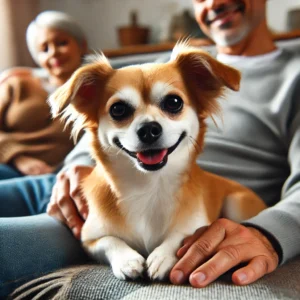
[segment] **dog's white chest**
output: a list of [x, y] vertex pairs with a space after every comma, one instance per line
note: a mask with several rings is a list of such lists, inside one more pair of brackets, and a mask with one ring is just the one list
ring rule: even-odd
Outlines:
[[166, 180], [160, 180], [159, 184], [155, 184], [155, 182], [151, 182], [142, 188], [136, 188], [136, 190], [131, 192], [127, 191], [126, 194], [128, 196], [120, 201], [120, 206], [131, 229], [131, 236], [129, 243], [135, 245], [144, 252], [149, 253], [163, 241], [172, 221], [173, 214], [177, 204], [175, 191]]

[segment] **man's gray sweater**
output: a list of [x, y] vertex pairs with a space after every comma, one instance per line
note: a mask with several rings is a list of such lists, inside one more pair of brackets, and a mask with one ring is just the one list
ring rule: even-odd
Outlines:
[[[300, 254], [300, 58], [285, 50], [271, 62], [249, 67], [236, 64], [231, 65], [242, 72], [241, 88], [239, 92], [227, 92], [225, 99], [219, 100], [222, 107], [222, 118], [216, 118], [218, 126], [216, 126], [212, 120], [208, 120], [208, 131], [206, 136], [204, 153], [199, 156], [198, 162], [201, 167], [209, 171], [235, 180], [255, 191], [265, 202], [270, 207], [245, 223], [260, 228], [272, 235], [278, 241], [282, 251], [282, 262]], [[87, 139], [85, 135], [75, 149], [70, 153], [65, 162], [66, 167], [71, 164], [92, 165], [93, 163], [89, 156]]]
[[241, 64], [230, 64], [241, 71], [242, 75], [241, 88], [238, 93], [230, 91], [221, 103], [222, 109], [222, 118], [217, 120], [218, 127], [209, 119], [204, 152], [197, 161], [201, 167], [209, 171], [235, 180], [255, 191], [265, 202], [269, 207], [254, 218], [247, 220], [246, 224], [264, 229], [276, 238], [282, 249], [282, 263], [288, 259], [300, 254], [300, 58], [286, 51], [282, 51], [280, 55], [270, 62], [263, 62], [259, 65], [245, 67]]

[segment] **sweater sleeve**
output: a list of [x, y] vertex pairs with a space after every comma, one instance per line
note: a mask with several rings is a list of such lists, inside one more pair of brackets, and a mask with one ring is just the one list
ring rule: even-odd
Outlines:
[[38, 130], [34, 132], [23, 133], [13, 132], [8, 133], [6, 132], [0, 131], [0, 163], [9, 163], [12, 159], [18, 155], [25, 153], [30, 156], [38, 153], [42, 153], [52, 151], [51, 157], [55, 151], [55, 160], [61, 161], [65, 156], [73, 147], [73, 142], [69, 138], [69, 130], [64, 131], [62, 125], [59, 120], [53, 120], [50, 125], [45, 128]]
[[52, 166], [56, 166], [60, 165], [65, 157], [73, 148], [74, 144], [70, 137], [70, 128], [65, 128], [59, 119], [51, 120], [50, 115], [50, 109], [46, 101], [48, 94], [45, 90], [39, 78], [33, 77], [31, 71], [23, 69], [19, 71], [13, 71], [7, 72], [4, 82], [0, 83], [0, 163], [10, 163], [17, 155], [24, 155], [34, 157], [43, 161]]
[[73, 150], [68, 154], [64, 161], [64, 164], [62, 170], [66, 170], [72, 166], [78, 165], [87, 166], [94, 166], [95, 164], [94, 160], [91, 158], [88, 145], [89, 145], [88, 136], [87, 134], [84, 134]]
[[3, 130], [5, 127], [5, 114], [9, 106], [11, 98], [11, 90], [9, 84], [5, 83], [0, 84], [0, 130]]
[[5, 114], [11, 103], [13, 94], [13, 87], [9, 84], [8, 79], [17, 76], [30, 76], [32, 73], [32, 69], [24, 67], [16, 67], [3, 71], [0, 75], [0, 130], [5, 130]]
[[290, 167], [290, 174], [286, 180], [282, 190], [280, 201], [275, 205], [263, 211], [258, 215], [243, 223], [248, 226], [252, 226], [262, 230], [263, 233], [265, 231], [278, 241], [282, 251], [281, 264], [292, 258], [300, 254], [300, 77], [296, 82], [292, 99], [285, 99], [289, 102], [292, 103], [290, 107], [290, 113], [286, 121], [286, 127], [285, 132], [286, 138], [284, 142], [286, 143], [288, 151], [288, 160]]

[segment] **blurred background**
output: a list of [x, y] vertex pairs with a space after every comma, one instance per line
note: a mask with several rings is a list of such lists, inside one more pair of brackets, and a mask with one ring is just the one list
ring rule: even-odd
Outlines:
[[[193, 36], [200, 38], [204, 36], [193, 22], [192, 0], [74, 0], [0, 0], [0, 30], [2, 45], [0, 51], [0, 70], [14, 66], [35, 66], [27, 50], [25, 39], [25, 32], [28, 25], [39, 12], [46, 10], [57, 10], [66, 12], [73, 16], [81, 25], [87, 34], [90, 47], [93, 50], [115, 49], [129, 45], [140, 44], [159, 44], [169, 41], [174, 41], [186, 30], [193, 32]], [[268, 23], [271, 30], [275, 33], [288, 32], [300, 28], [300, 0], [273, 0], [268, 2]]]

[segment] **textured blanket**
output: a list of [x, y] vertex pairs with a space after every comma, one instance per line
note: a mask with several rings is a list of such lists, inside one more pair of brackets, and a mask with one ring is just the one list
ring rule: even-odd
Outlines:
[[224, 277], [207, 287], [202, 289], [197, 289], [193, 288], [188, 285], [179, 286], [175, 286], [168, 283], [155, 283], [144, 280], [136, 281], [121, 281], [115, 278], [108, 266], [93, 265], [83, 266], [65, 269], [40, 278], [30, 282], [16, 290], [10, 299], [40, 299], [69, 300], [93, 300], [97, 299], [106, 300], [110, 299], [135, 300], [163, 300], [161, 299], [180, 300], [184, 299], [193, 300], [213, 300], [228, 299], [251, 300], [300, 299], [300, 257], [279, 268], [273, 273], [266, 276], [252, 285], [242, 287], [236, 286], [229, 282], [230, 276]]

